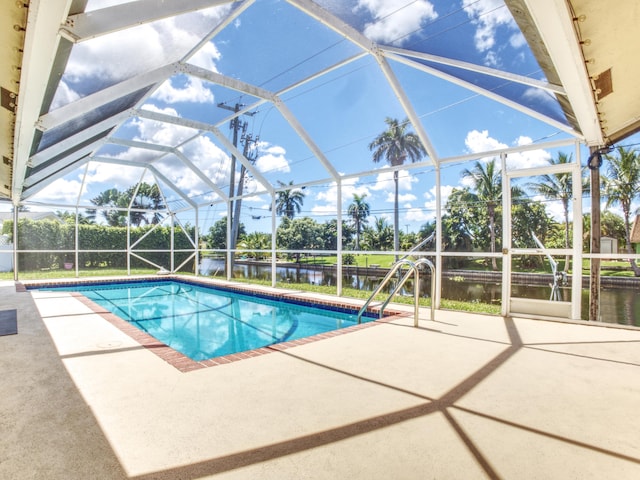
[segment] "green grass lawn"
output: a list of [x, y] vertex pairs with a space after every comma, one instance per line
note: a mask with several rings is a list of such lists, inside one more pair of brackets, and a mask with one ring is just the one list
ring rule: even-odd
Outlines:
[[[501, 306], [477, 302], [466, 302], [442, 299], [440, 308], [445, 309], [497, 315], [500, 314]], [[336, 295], [337, 291], [335, 286], [314, 285], [306, 283], [277, 282], [276, 286], [280, 288], [315, 292], [330, 295]], [[365, 290], [361, 290], [349, 287], [343, 287], [343, 297], [367, 300], [372, 292]], [[413, 297], [403, 296], [398, 295], [393, 299], [393, 303], [413, 305]], [[271, 280], [241, 279], [233, 279], [235, 281], [271, 286]], [[419, 298], [419, 305], [422, 307], [429, 307], [432, 301], [428, 298]], [[385, 301], [389, 296], [383, 293], [376, 296], [375, 300], [380, 301]]]

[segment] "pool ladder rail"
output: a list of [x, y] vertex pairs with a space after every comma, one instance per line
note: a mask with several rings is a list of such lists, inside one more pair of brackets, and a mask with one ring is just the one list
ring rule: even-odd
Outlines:
[[361, 318], [373, 300], [389, 282], [396, 273], [404, 266], [408, 266], [407, 272], [404, 274], [386, 300], [381, 305], [379, 311], [379, 318], [383, 317], [384, 310], [393, 298], [399, 291], [412, 274], [415, 276], [414, 285], [414, 327], [418, 327], [419, 315], [419, 267], [426, 264], [430, 270], [432, 279], [431, 284], [431, 315], [430, 319], [434, 321], [435, 305], [434, 299], [435, 291], [435, 284], [434, 280], [435, 274], [435, 268], [432, 262], [425, 258], [421, 258], [414, 262], [406, 259], [402, 259], [396, 262], [378, 286], [359, 310], [357, 320], [361, 324]]

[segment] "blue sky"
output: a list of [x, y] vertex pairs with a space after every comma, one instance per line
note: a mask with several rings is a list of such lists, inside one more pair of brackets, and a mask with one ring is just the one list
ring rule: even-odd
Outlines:
[[[376, 172], [385, 164], [374, 164], [367, 145], [385, 129], [384, 117], [404, 118], [406, 114], [373, 56], [367, 55], [279, 96], [336, 171], [350, 177], [343, 181], [342, 208], [345, 212], [354, 194], [365, 195], [374, 216], [387, 218], [391, 222], [393, 215], [392, 172]], [[499, 0], [394, 0], [359, 0], [339, 2], [318, 1], [373, 41], [393, 47], [416, 50], [543, 80], [543, 75], [505, 5]], [[204, 69], [275, 92], [358, 53], [362, 50], [282, 0], [258, 0], [187, 61]], [[566, 132], [463, 87], [389, 59], [391, 69], [402, 86], [438, 156], [443, 158], [571, 137]], [[224, 6], [152, 23], [90, 40], [75, 46], [54, 103], [54, 109], [85, 95], [182, 56], [227, 13], [230, 7]], [[303, 213], [323, 222], [336, 216], [337, 192], [329, 173], [276, 107], [267, 102], [258, 105], [246, 116], [247, 134], [258, 138], [256, 168], [267, 181], [300, 184], [326, 178], [327, 183], [306, 186]], [[230, 112], [216, 105], [254, 105], [258, 98], [178, 73], [151, 94], [142, 109], [216, 125]], [[193, 129], [132, 117], [114, 136], [176, 147], [225, 192], [229, 190], [229, 155], [223, 144], [211, 134], [192, 139], [198, 133]], [[89, 200], [107, 188], [125, 189], [141, 180], [153, 183], [153, 177], [141, 169], [90, 162], [82, 193], [84, 167], [49, 185], [32, 199], [44, 203], [89, 205]], [[400, 227], [415, 232], [423, 223], [434, 218], [435, 186], [434, 166], [400, 171]], [[198, 203], [215, 205], [199, 213], [205, 228], [226, 213], [226, 206], [216, 203], [217, 194], [170, 154], [154, 161], [158, 169]], [[499, 86], [503, 81], [442, 66], [443, 73], [452, 73], [532, 106], [555, 118], [560, 114], [554, 100], [542, 90], [517, 85]], [[270, 231], [269, 195], [254, 195], [244, 200], [242, 220], [248, 231]], [[105, 145], [97, 154], [131, 160], [154, 159], [161, 153], [123, 146]], [[510, 168], [542, 165], [559, 151], [533, 150], [509, 156]], [[444, 198], [453, 188], [465, 185], [459, 173], [472, 164], [443, 164], [441, 184]], [[98, 0], [89, 2], [89, 9], [98, 9], [121, 2]], [[260, 192], [264, 188], [254, 179], [249, 179], [245, 192]], [[184, 213], [180, 219], [195, 223], [193, 213]], [[549, 212], [559, 215], [559, 205], [548, 204]], [[163, 188], [169, 201], [178, 197], [168, 188]], [[231, 132], [225, 123], [219, 129], [230, 138]], [[562, 150], [573, 154], [573, 146]]]

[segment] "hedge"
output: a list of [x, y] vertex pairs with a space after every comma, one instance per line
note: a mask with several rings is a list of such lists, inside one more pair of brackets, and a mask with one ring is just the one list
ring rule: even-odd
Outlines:
[[[42, 253], [18, 253], [18, 265], [20, 270], [37, 270], [55, 268], [60, 268], [64, 262], [74, 262], [74, 254], [62, 252], [59, 250], [74, 250], [75, 226], [51, 220], [40, 220], [20, 219], [18, 223], [18, 250], [42, 250]], [[79, 250], [122, 250], [120, 251], [95, 253], [91, 252], [79, 253], [79, 267], [97, 268], [95, 267], [122, 268], [126, 267], [127, 228], [102, 225], [78, 225]], [[132, 251], [156, 264], [169, 269], [170, 265], [170, 252], [143, 252], [139, 250], [170, 250], [171, 228], [167, 226], [144, 226], [130, 228], [132, 245], [139, 239], [148, 234]], [[175, 252], [175, 268], [193, 253], [194, 247], [181, 228], [175, 228], [174, 241], [174, 250], [190, 250], [186, 252]], [[4, 221], [2, 232], [12, 238], [13, 228], [13, 221]], [[131, 256], [131, 268], [148, 267], [146, 262]], [[181, 271], [194, 271], [194, 262], [192, 258]], [[187, 227], [188, 236], [193, 239], [195, 235], [195, 227]]]

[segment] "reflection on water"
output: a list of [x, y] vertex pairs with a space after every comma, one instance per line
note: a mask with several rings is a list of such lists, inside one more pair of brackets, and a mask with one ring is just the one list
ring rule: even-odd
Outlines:
[[[635, 288], [601, 288], [600, 303], [601, 318], [602, 322], [640, 326], [640, 296]], [[501, 301], [501, 284], [470, 281], [459, 278], [442, 278], [442, 299], [470, 302], [475, 301], [485, 303], [499, 305]], [[326, 271], [292, 267], [276, 267], [277, 282], [305, 283], [335, 286], [337, 282], [335, 273], [331, 269]], [[512, 296], [517, 297], [549, 300], [551, 292], [550, 286], [512, 284]], [[373, 291], [381, 281], [381, 276], [361, 275], [344, 275], [343, 286], [364, 290]], [[234, 277], [270, 280], [271, 267], [262, 265], [235, 265]], [[589, 289], [582, 289], [582, 318], [588, 320], [589, 304]], [[422, 275], [420, 281], [420, 291], [422, 296], [428, 297], [430, 293], [430, 275]], [[409, 280], [399, 294], [413, 296], [412, 280]], [[562, 301], [570, 301], [571, 292], [569, 288], [561, 288]]]

